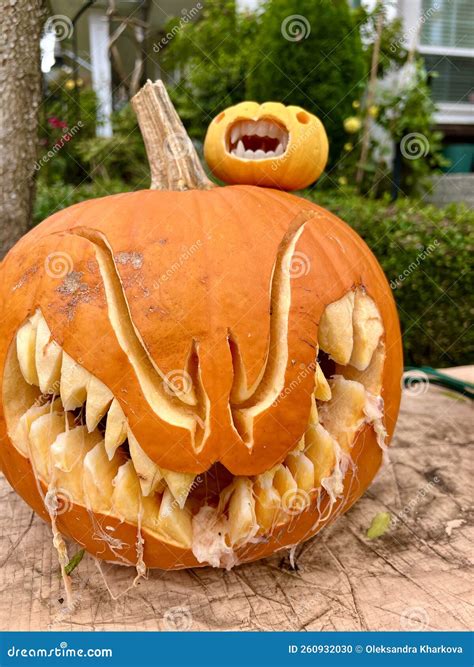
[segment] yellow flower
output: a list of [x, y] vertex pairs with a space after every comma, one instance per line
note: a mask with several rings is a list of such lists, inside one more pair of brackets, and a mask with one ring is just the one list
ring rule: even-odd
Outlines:
[[345, 131], [351, 134], [355, 133], [359, 131], [361, 127], [361, 122], [359, 118], [355, 116], [351, 116], [351, 117], [346, 118], [343, 123]]
[[344, 176], [342, 176], [338, 178], [338, 183], [342, 186], [343, 186], [347, 185], [348, 182], [346, 177]]
[[73, 90], [75, 86], [75, 83], [73, 79], [69, 79], [64, 83], [66, 90]]
[[77, 81], [77, 85], [78, 87], [82, 87], [84, 83], [82, 78], [78, 78]]
[[372, 118], [376, 118], [378, 115], [379, 111], [379, 107], [376, 105], [371, 105], [368, 109], [368, 113]]
[[360, 102], [356, 100], [355, 99], [352, 103], [352, 107], [355, 109], [358, 109], [360, 106]]
[[352, 150], [353, 148], [353, 144], [350, 142], [348, 142], [344, 144], [344, 150], [348, 152]]

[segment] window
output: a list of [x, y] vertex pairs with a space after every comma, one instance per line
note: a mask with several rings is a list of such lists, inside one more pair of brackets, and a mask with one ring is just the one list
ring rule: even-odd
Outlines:
[[422, 0], [422, 24], [420, 38], [420, 45], [443, 47], [453, 47], [461, 49], [474, 49], [474, 0]]

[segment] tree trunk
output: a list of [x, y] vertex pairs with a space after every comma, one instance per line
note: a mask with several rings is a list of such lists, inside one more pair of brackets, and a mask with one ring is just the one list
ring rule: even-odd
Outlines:
[[41, 99], [40, 39], [46, 13], [44, 0], [1, 0], [0, 5], [0, 258], [29, 229], [31, 219], [34, 191], [37, 144], [38, 112]]

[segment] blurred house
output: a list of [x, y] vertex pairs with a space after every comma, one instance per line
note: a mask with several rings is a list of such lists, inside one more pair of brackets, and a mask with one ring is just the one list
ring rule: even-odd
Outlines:
[[431, 80], [432, 96], [437, 106], [436, 121], [445, 136], [445, 154], [451, 161], [450, 173], [469, 173], [474, 171], [474, 0], [398, 0], [398, 11], [404, 25], [404, 38], [409, 48], [415, 46], [418, 52], [423, 56], [428, 72], [436, 73]]
[[99, 0], [50, 0], [50, 18], [46, 25], [46, 34], [42, 41], [43, 63], [42, 67], [47, 81], [60, 77], [69, 77], [70, 89], [78, 82], [82, 85], [91, 85], [97, 94], [100, 106], [102, 122], [98, 127], [98, 134], [109, 137], [112, 132], [110, 116], [112, 110], [121, 106], [136, 90], [143, 77], [154, 79], [160, 76], [159, 57], [160, 48], [167, 40], [164, 28], [170, 19], [177, 16], [185, 23], [195, 19], [204, 5], [196, 0]]

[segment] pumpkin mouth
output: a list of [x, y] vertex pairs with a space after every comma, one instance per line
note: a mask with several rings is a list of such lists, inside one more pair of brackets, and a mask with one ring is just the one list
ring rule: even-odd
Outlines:
[[381, 391], [385, 352], [382, 321], [376, 305], [363, 288], [357, 288], [326, 307], [319, 324], [317, 357], [314, 365], [315, 387], [306, 431], [292, 451], [268, 470], [255, 476], [234, 476], [219, 463], [199, 475], [162, 469], [150, 459], [134, 436], [118, 400], [106, 386], [67, 354], [53, 339], [42, 313], [38, 310], [19, 328], [5, 364], [4, 401], [9, 436], [16, 449], [30, 461], [44, 505], [53, 519], [57, 500], [87, 508], [100, 538], [114, 545], [113, 528], [105, 521], [98, 526], [97, 515], [112, 516], [136, 526], [140, 534], [151, 534], [164, 543], [192, 550], [197, 560], [219, 567], [230, 567], [237, 562], [236, 551], [268, 539], [310, 507], [317, 507], [324, 496], [329, 497], [329, 516], [335, 501], [343, 496], [343, 482], [347, 468], [353, 464], [350, 453], [357, 434], [364, 425], [371, 424], [383, 449], [385, 440]]
[[282, 157], [287, 148], [289, 139], [289, 134], [286, 128], [272, 119], [267, 118], [256, 120], [238, 120], [231, 124], [227, 132], [226, 143], [226, 149], [228, 153], [237, 158], [249, 160], [259, 160]]

